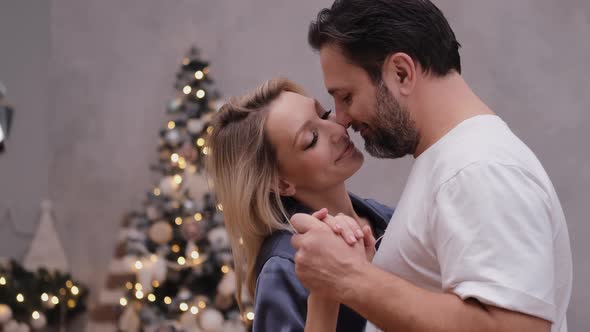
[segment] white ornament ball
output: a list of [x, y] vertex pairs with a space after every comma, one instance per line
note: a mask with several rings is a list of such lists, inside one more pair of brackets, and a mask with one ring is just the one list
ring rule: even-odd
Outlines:
[[158, 244], [162, 245], [168, 243], [172, 239], [173, 235], [173, 230], [169, 223], [165, 221], [158, 221], [151, 226], [149, 230], [149, 236], [151, 240]]
[[222, 279], [218, 285], [218, 292], [223, 295], [228, 296], [232, 295], [236, 292], [237, 288], [236, 283], [236, 276], [234, 272], [230, 271], [224, 275]]
[[43, 313], [39, 313], [39, 318], [35, 319], [31, 319], [31, 326], [35, 329], [43, 329], [47, 324], [47, 320], [44, 314]]
[[159, 208], [153, 205], [151, 205], [146, 208], [146, 212], [148, 219], [153, 220], [157, 220], [157, 219], [161, 218], [161, 212]]
[[229, 320], [223, 324], [223, 332], [246, 332], [246, 328], [242, 322], [237, 320]]
[[174, 181], [174, 177], [172, 176], [167, 176], [163, 178], [162, 179], [159, 187], [162, 193], [166, 195], [170, 195], [175, 191], [178, 189], [179, 185]]
[[179, 321], [180, 325], [186, 330], [190, 331], [198, 329], [197, 319], [196, 315], [192, 314], [192, 313], [187, 311], [180, 316]]
[[8, 332], [18, 332], [19, 327], [19, 323], [18, 322], [14, 320], [10, 320], [5, 324], [3, 326], [3, 331]]
[[177, 129], [172, 129], [174, 130], [169, 130], [165, 135], [165, 139], [170, 145], [175, 146], [179, 145], [181, 143], [182, 139], [182, 137], [180, 131]]
[[207, 236], [210, 244], [211, 246], [214, 250], [219, 250], [227, 248], [229, 248], [230, 244], [228, 236], [226, 230], [222, 227], [217, 227], [209, 231], [209, 232]]
[[220, 332], [223, 326], [224, 320], [223, 316], [218, 310], [214, 309], [205, 309], [200, 316], [200, 325], [203, 330], [207, 332]]
[[201, 119], [197, 119], [193, 118], [187, 121], [187, 128], [188, 132], [194, 135], [200, 134], [204, 127], [204, 123]]
[[30, 330], [29, 326], [25, 323], [19, 323], [13, 320], [12, 320], [5, 325], [4, 326], [4, 332], [30, 332]]
[[0, 324], [2, 324], [6, 323], [11, 320], [12, 316], [12, 311], [10, 307], [8, 305], [4, 304], [0, 304]]

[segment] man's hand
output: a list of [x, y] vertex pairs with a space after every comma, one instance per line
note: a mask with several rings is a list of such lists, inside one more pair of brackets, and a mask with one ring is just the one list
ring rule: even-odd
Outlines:
[[353, 245], [362, 240], [364, 244], [366, 256], [368, 261], [372, 261], [376, 251], [375, 247], [376, 241], [372, 233], [371, 227], [367, 225], [361, 228], [356, 220], [340, 213], [338, 215], [334, 216], [329, 215], [327, 209], [323, 208], [311, 214], [312, 216], [324, 222], [331, 228], [334, 233], [341, 235], [344, 240], [350, 245]]
[[297, 251], [295, 258], [295, 271], [297, 276], [308, 290], [340, 302], [343, 294], [347, 289], [343, 286], [344, 280], [363, 270], [366, 264], [371, 264], [367, 261], [363, 240], [351, 246], [344, 242], [340, 235], [334, 233], [330, 227], [313, 216], [305, 214], [295, 214], [291, 219], [292, 224], [299, 234], [293, 235], [292, 244]]

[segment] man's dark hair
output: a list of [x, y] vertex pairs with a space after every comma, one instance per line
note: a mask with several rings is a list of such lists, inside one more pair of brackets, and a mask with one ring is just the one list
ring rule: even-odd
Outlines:
[[430, 0], [336, 0], [331, 7], [322, 9], [317, 15], [317, 19], [310, 24], [308, 35], [308, 41], [312, 48], [319, 50], [327, 44], [337, 45], [350, 62], [363, 68], [375, 82], [380, 80], [384, 61], [388, 55], [399, 52], [407, 53], [412, 59], [420, 64], [424, 71], [437, 76], [443, 76], [454, 70], [461, 73], [459, 50], [460, 45], [442, 12]]

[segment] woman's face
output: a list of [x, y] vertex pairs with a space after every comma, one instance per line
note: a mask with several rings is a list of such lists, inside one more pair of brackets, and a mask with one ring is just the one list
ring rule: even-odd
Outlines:
[[[279, 163], [279, 173], [283, 187], [286, 183], [292, 189], [299, 192], [310, 192], [327, 190], [334, 186], [342, 184], [360, 168], [363, 162], [363, 154], [357, 150], [344, 127], [334, 121], [333, 114], [329, 114], [316, 100], [293, 92], [283, 92], [270, 106], [270, 110], [265, 126], [266, 133], [276, 150]], [[294, 191], [282, 192], [283, 195], [293, 195]]]

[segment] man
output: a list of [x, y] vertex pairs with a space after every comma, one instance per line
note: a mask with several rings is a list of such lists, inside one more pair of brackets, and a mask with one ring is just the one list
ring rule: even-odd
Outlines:
[[366, 330], [407, 331], [567, 331], [566, 312], [572, 286], [572, 261], [566, 221], [554, 187], [542, 166], [530, 149], [511, 132], [508, 126], [474, 94], [461, 76], [459, 44], [441, 11], [428, 0], [337, 0], [330, 9], [323, 9], [309, 28], [309, 43], [319, 52], [326, 87], [334, 99], [338, 122], [361, 132], [367, 152], [377, 157], [397, 158], [412, 154], [415, 161], [394, 215], [371, 265], [367, 260], [362, 241], [350, 246], [327, 225], [348, 225], [351, 220], [346, 216], [321, 216], [327, 223], [317, 222], [321, 214], [292, 216], [292, 222], [299, 233], [291, 240], [296, 250], [296, 273], [308, 289], [346, 304], [371, 321]]

